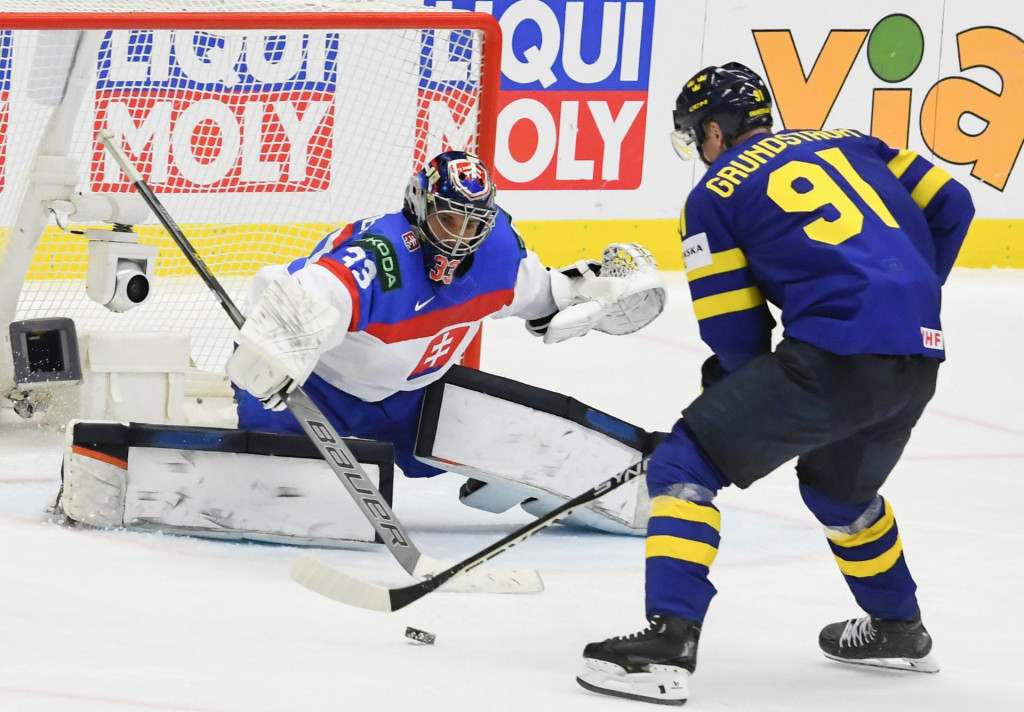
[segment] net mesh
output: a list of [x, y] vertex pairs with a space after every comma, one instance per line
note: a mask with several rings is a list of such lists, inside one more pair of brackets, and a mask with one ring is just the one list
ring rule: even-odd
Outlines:
[[[324, 234], [352, 220], [399, 209], [407, 178], [435, 153], [453, 148], [478, 151], [481, 143], [481, 94], [487, 35], [479, 29], [431, 29], [436, 13], [414, 13], [410, 28], [347, 29], [335, 19], [326, 27], [312, 11], [303, 27], [280, 27], [272, 14], [260, 29], [148, 27], [143, 14], [137, 15], [138, 28], [82, 32], [60, 30], [59, 15], [38, 14], [40, 29], [3, 30], [4, 12], [41, 11], [39, 2], [0, 0], [0, 281], [19, 281], [0, 300], [16, 300], [12, 318], [71, 317], [79, 331], [188, 332], [195, 367], [218, 372], [231, 350], [233, 324], [156, 221], [136, 228], [142, 242], [159, 248], [151, 298], [141, 306], [117, 315], [85, 296], [87, 242], [73, 216], [51, 220], [38, 238], [18, 228], [27, 204], [36, 204], [30, 181], [38, 154], [69, 155], [77, 161], [81, 193], [126, 193], [131, 188], [94, 136], [100, 128], [110, 128], [216, 277], [239, 304], [246, 280], [261, 266], [305, 255]], [[146, 11], [422, 10], [404, 2], [264, 2], [259, 0], [174, 2], [145, 2]], [[81, 107], [62, 107], [79, 72], [86, 87]], [[99, 3], [62, 0], [60, 11], [99, 11]], [[104, 10], [126, 9], [127, 1], [110, 0]]]

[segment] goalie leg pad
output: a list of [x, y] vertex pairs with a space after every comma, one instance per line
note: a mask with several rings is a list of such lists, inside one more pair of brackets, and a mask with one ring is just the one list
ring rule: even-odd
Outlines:
[[[377, 534], [305, 435], [284, 435], [204, 428], [182, 428], [79, 421], [69, 424], [64, 461], [63, 488], [57, 507], [73, 521], [87, 525], [182, 534], [212, 538], [333, 547], [375, 543]], [[362, 440], [345, 441], [384, 496], [390, 502], [394, 467], [392, 445]]]
[[[478, 490], [466, 489], [463, 502], [490, 511], [503, 511], [518, 502], [531, 514], [544, 514], [634, 463], [653, 450], [653, 436], [642, 429], [591, 408], [566, 396], [475, 370], [456, 366], [440, 381], [428, 387], [425, 396], [416, 451], [419, 460], [488, 484]], [[618, 533], [644, 535], [650, 508], [643, 476], [579, 510], [571, 520], [578, 525]]]

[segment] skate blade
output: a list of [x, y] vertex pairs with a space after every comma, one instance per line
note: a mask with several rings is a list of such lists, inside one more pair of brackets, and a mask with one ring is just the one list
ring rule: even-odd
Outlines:
[[688, 698], [688, 681], [690, 673], [686, 670], [675, 666], [657, 665], [649, 665], [645, 671], [628, 673], [620, 665], [585, 657], [583, 669], [576, 678], [579, 685], [586, 689], [597, 693], [658, 704], [669, 705], [684, 705]]
[[929, 673], [936, 673], [940, 671], [939, 663], [931, 654], [919, 659], [903, 658], [879, 658], [851, 659], [843, 658], [825, 653], [825, 657], [835, 661], [850, 664], [896, 670]]

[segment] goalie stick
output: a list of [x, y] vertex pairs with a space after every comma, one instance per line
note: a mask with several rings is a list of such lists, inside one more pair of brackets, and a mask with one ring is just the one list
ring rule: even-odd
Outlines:
[[391, 588], [360, 580], [319, 560], [306, 556], [297, 559], [292, 565], [291, 576], [299, 584], [315, 592], [337, 601], [361, 608], [383, 612], [397, 611], [445, 585], [453, 579], [469, 572], [481, 564], [497, 556], [568, 515], [578, 508], [600, 497], [643, 474], [650, 456], [645, 456], [641, 460], [530, 523], [518, 529], [482, 550], [419, 583], [401, 587]]
[[[298, 384], [284, 399], [287, 406], [389, 550], [405, 571], [414, 577], [428, 579], [444, 567], [442, 563], [421, 553], [378, 489], [368, 477], [339, 434]], [[112, 131], [105, 129], [99, 132], [97, 137], [153, 212], [194, 269], [214, 295], [238, 329], [246, 319], [226, 291], [209, 269], [172, 217], [127, 156]], [[530, 593], [543, 590], [543, 584], [535, 570], [481, 572], [481, 576], [464, 589], [473, 591]]]

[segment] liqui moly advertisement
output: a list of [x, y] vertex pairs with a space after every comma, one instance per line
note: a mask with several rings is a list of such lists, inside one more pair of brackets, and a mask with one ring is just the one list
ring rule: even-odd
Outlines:
[[654, 0], [617, 1], [519, 0], [453, 0], [430, 3], [438, 7], [487, 12], [498, 18], [503, 33], [502, 82], [496, 136], [495, 169], [504, 190], [627, 190], [639, 187], [642, 178], [646, 119], [654, 19]]
[[[154, 189], [162, 193], [320, 191], [331, 183], [330, 163], [337, 82], [338, 34], [277, 31], [269, 35], [257, 32], [140, 31], [108, 33], [99, 58], [95, 120], [97, 128], [105, 126], [124, 138], [126, 152], [134, 158]], [[92, 162], [94, 191], [114, 190], [122, 177], [98, 146]]]

